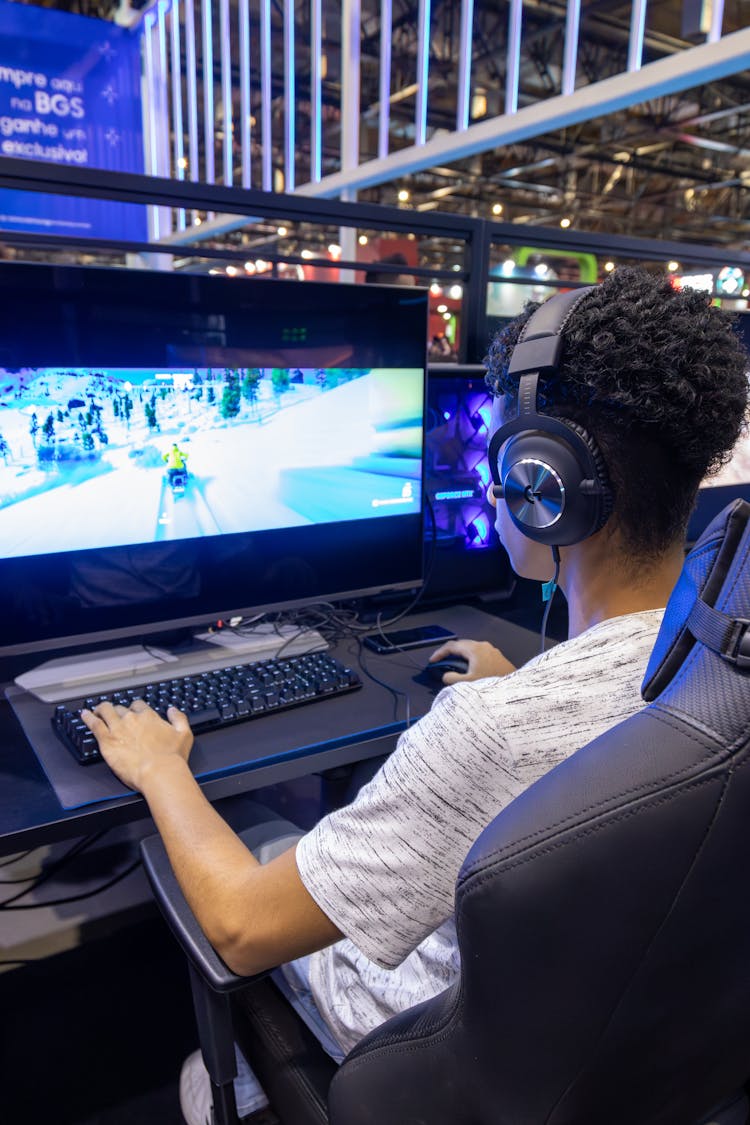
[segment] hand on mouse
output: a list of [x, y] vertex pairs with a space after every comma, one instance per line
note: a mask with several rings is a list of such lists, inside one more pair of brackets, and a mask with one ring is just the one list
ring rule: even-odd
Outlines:
[[516, 670], [515, 666], [495, 647], [488, 642], [481, 642], [465, 639], [449, 640], [431, 655], [430, 663], [452, 655], [464, 657], [468, 662], [468, 669], [466, 673], [446, 672], [443, 677], [443, 683], [449, 685], [459, 682], [475, 680], [495, 676], [504, 676]]

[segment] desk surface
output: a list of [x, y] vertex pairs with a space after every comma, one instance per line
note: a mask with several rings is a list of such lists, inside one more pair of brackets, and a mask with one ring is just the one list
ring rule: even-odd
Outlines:
[[[365, 684], [361, 692], [257, 719], [201, 738], [208, 750], [212, 739], [238, 738], [236, 732], [262, 746], [270, 741], [285, 749], [271, 762], [264, 757], [245, 762], [247, 751], [242, 752], [236, 768], [200, 782], [204, 793], [212, 801], [389, 752], [407, 721], [407, 700], [367, 677], [357, 662], [357, 642], [347, 641], [332, 650], [334, 655], [358, 668]], [[6, 854], [149, 817], [145, 801], [139, 795], [127, 796], [69, 811], [63, 810], [4, 696], [0, 704], [0, 854]], [[491, 641], [517, 665], [526, 661], [538, 651], [539, 635], [468, 606], [460, 606], [411, 616], [398, 627], [428, 623], [442, 624], [462, 636]], [[365, 668], [385, 684], [408, 695], [409, 720], [413, 721], [429, 710], [435, 692], [413, 681], [414, 674], [425, 665], [431, 649], [422, 649], [380, 657], [366, 650]], [[362, 729], [363, 692], [368, 711], [376, 713], [379, 724]]]

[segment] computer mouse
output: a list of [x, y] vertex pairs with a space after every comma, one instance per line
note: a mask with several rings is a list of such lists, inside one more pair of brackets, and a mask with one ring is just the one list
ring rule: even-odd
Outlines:
[[448, 672], [454, 672], [463, 676], [468, 670], [469, 663], [466, 658], [456, 655], [450, 655], [439, 660], [428, 663], [420, 673], [413, 677], [416, 682], [429, 686], [436, 687], [446, 686], [443, 682], [443, 675]]

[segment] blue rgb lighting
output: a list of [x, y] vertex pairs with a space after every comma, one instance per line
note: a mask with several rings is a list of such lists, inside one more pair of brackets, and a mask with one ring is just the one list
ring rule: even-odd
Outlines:
[[466, 535], [469, 542], [469, 546], [477, 547], [486, 545], [489, 538], [490, 526], [487, 518], [482, 512], [466, 525]]
[[491, 395], [481, 381], [436, 373], [428, 383], [428, 409], [429, 418], [426, 437], [428, 489], [435, 508], [435, 524], [441, 543], [452, 543], [457, 550], [491, 550], [496, 546], [493, 529], [494, 517], [485, 495], [490, 479], [490, 471], [486, 459], [487, 436], [491, 415]]

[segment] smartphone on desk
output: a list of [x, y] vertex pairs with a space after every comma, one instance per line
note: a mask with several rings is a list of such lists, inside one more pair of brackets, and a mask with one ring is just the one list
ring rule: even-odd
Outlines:
[[364, 638], [364, 643], [366, 647], [380, 654], [386, 654], [429, 646], [436, 647], [448, 640], [455, 639], [456, 634], [450, 630], [438, 625], [426, 625], [417, 627], [372, 635]]

